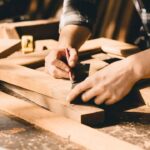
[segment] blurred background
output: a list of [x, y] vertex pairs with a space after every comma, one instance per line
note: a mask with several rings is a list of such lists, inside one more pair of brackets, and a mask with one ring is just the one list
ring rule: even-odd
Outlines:
[[[104, 37], [115, 39], [121, 41], [138, 44], [138, 39], [141, 35], [140, 29], [141, 25], [141, 20], [136, 10], [132, 0], [100, 0], [99, 3], [99, 8], [96, 22], [95, 23], [95, 27], [91, 38]], [[10, 23], [24, 21], [30, 21], [42, 19], [50, 20], [54, 19], [59, 21], [62, 9], [63, 0], [0, 0], [0, 22], [1, 24], [6, 23]], [[150, 12], [150, 0], [143, 0], [144, 6], [147, 10], [147, 12]], [[54, 37], [58, 39], [58, 35]], [[46, 37], [41, 37], [44, 38], [48, 38]]]

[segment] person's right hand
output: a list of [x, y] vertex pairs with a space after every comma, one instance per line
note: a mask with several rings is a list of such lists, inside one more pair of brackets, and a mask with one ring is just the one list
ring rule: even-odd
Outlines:
[[68, 64], [67, 64], [64, 62], [62, 60], [63, 57], [66, 57], [65, 50], [66, 49], [61, 49], [51, 50], [49, 54], [46, 56], [45, 61], [45, 68], [48, 73], [55, 78], [64, 78], [68, 79], [69, 78], [69, 74], [70, 68], [76, 67], [75, 66], [78, 60], [78, 55], [77, 50], [73, 48], [69, 48], [69, 52], [70, 58], [69, 56]]

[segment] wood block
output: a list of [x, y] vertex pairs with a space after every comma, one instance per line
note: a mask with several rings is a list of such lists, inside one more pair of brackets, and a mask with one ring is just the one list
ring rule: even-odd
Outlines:
[[5, 83], [2, 84], [7, 88], [24, 97], [41, 106], [57, 114], [62, 115], [66, 117], [74, 120], [79, 122], [90, 126], [94, 126], [99, 125], [104, 122], [104, 110], [99, 108], [95, 106], [85, 105], [76, 105], [72, 104], [68, 105], [65, 104], [63, 99], [59, 101], [53, 98], [31, 91], [9, 84]]
[[14, 40], [10, 39], [12, 40], [8, 39], [0, 39], [0, 58], [4, 58], [10, 55], [16, 51], [20, 50], [21, 48], [21, 41], [19, 40]]
[[1, 30], [5, 33], [4, 34], [0, 36], [2, 38], [11, 38], [16, 39], [14, 38], [19, 38], [23, 35], [31, 35], [33, 36], [35, 40], [45, 39], [49, 38], [58, 39], [59, 33], [58, 35], [59, 22], [60, 21], [56, 20], [52, 19], [54, 20], [43, 20], [29, 21], [17, 22], [13, 23], [9, 23], [1, 24], [0, 27], [0, 32]]
[[53, 133], [64, 138], [66, 138], [70, 141], [81, 145], [87, 149], [94, 150], [113, 150], [111, 149], [117, 150], [121, 150], [119, 149], [125, 150], [129, 149], [130, 150], [141, 150], [141, 148], [139, 147], [115, 138], [99, 131], [78, 123], [74, 121], [61, 116], [57, 115], [54, 113], [48, 111], [34, 104], [16, 98], [2, 92], [0, 92], [0, 110], [9, 113], [26, 121], [32, 124], [45, 130]]

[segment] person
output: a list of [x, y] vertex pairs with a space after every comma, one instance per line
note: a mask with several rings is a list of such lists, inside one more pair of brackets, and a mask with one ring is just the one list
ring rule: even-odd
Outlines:
[[[94, 102], [98, 105], [104, 103], [108, 105], [114, 104], [120, 100], [128, 94], [132, 88], [139, 80], [144, 79], [150, 77], [150, 49], [137, 53], [124, 59], [113, 63], [97, 72], [93, 75], [87, 78], [82, 82], [78, 84], [75, 88], [71, 90], [67, 97], [67, 101], [71, 102], [80, 94], [82, 93], [82, 98], [83, 102], [87, 102], [93, 98], [94, 98]], [[92, 28], [94, 24], [94, 18], [96, 18], [97, 8], [97, 0], [64, 0], [63, 9], [63, 13], [61, 18], [60, 27], [59, 45], [56, 49], [51, 51], [45, 59], [45, 66], [50, 75], [56, 78], [69, 78], [69, 74], [70, 68], [75, 67], [78, 61], [78, 50], [83, 43], [88, 39], [92, 31]], [[65, 49], [68, 48], [70, 53], [70, 57], [68, 63], [68, 65], [64, 63], [61, 59], [65, 54]]]

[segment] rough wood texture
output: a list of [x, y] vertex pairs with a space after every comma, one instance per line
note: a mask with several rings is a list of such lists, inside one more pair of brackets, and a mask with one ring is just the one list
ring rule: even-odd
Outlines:
[[0, 39], [0, 58], [4, 58], [10, 55], [16, 51], [20, 50], [21, 48], [21, 41], [19, 40], [14, 40], [10, 39], [12, 40], [8, 39]]
[[64, 100], [61, 100], [59, 101], [53, 98], [31, 91], [6, 83], [3, 83], [3, 85], [7, 88], [20, 95], [43, 107], [53, 112], [71, 119], [75, 120], [79, 122], [90, 126], [94, 126], [99, 125], [104, 122], [104, 110], [99, 108], [94, 107], [96, 106], [84, 105], [75, 105], [73, 104], [69, 105], [65, 105]]
[[8, 95], [2, 92], [0, 92], [0, 105], [1, 105], [0, 109], [24, 120], [28, 121], [28, 122], [37, 126], [43, 129], [51, 132], [55, 134], [64, 138], [69, 138], [67, 139], [71, 141], [79, 144], [90, 150], [112, 150], [112, 149], [116, 150], [120, 150], [120, 148], [123, 150], [128, 150], [126, 149], [135, 150], [141, 150], [141, 148], [120, 140], [91, 128], [84, 125], [82, 125], [76, 122], [63, 117], [55, 114], [55, 113], [50, 112], [36, 105], [16, 98]]

